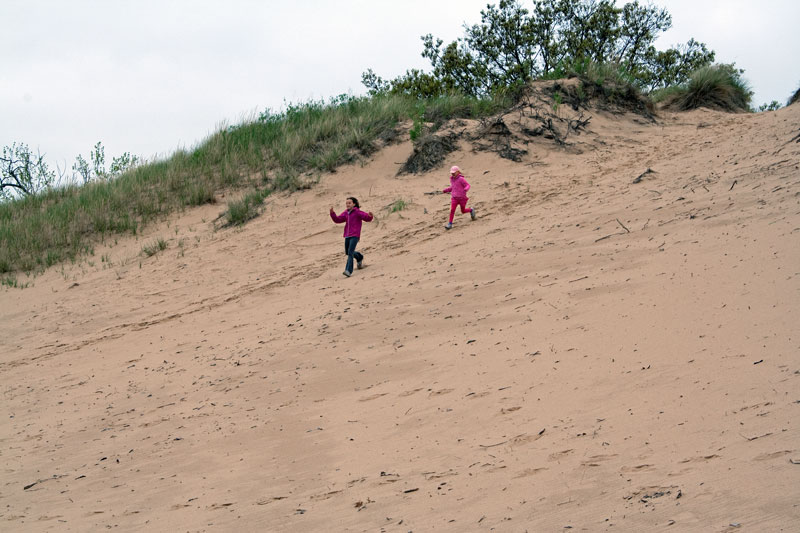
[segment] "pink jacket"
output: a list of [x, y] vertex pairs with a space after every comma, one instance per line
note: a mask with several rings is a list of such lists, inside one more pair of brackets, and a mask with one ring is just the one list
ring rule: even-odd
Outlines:
[[454, 177], [451, 175], [450, 180], [451, 185], [443, 190], [444, 194], [450, 192], [452, 198], [459, 199], [463, 199], [467, 198], [466, 192], [470, 189], [470, 185], [461, 173]]
[[368, 213], [364, 212], [357, 208], [347, 211], [345, 211], [338, 215], [332, 210], [330, 212], [331, 219], [336, 223], [345, 223], [344, 232], [343, 236], [346, 238], [349, 237], [360, 237], [362, 221], [368, 222], [373, 220], [373, 217]]

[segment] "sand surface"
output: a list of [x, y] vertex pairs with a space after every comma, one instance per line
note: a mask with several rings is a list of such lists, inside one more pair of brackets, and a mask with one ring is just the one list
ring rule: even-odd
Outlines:
[[[95, 255], [78, 264], [53, 267], [22, 289], [0, 288], [0, 531], [800, 531], [800, 104], [774, 112], [732, 115], [705, 110], [658, 116], [656, 120], [592, 110], [590, 123], [561, 146], [541, 137], [531, 138], [519, 163], [479, 149], [466, 137], [440, 168], [421, 175], [395, 176], [413, 148], [407, 139], [322, 179], [312, 190], [268, 198], [263, 215], [239, 229], [212, 229], [225, 201], [186, 212], [143, 233], [96, 246]], [[342, 230], [327, 217], [331, 204], [340, 212], [346, 196], [356, 195], [377, 220], [364, 226], [360, 244], [367, 266], [345, 279]], [[444, 231], [450, 198], [430, 193], [446, 186], [451, 163], [464, 169], [478, 220], [457, 214], [454, 230]], [[141, 248], [161, 237], [168, 249], [146, 258]], [[387, 207], [400, 198], [409, 205], [390, 215]], [[461, 122], [454, 129], [480, 129], [477, 122]]]

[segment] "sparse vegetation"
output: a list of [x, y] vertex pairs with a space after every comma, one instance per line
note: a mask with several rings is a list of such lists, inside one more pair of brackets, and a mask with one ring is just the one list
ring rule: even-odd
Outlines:
[[18, 282], [16, 276], [7, 274], [0, 278], [0, 287], [4, 286], [11, 288], [18, 288], [22, 289], [26, 288], [30, 285], [27, 283], [22, 284]]
[[688, 81], [682, 85], [669, 88], [654, 95], [654, 100], [660, 102], [665, 108], [684, 111], [704, 107], [733, 112], [749, 111], [753, 93], [746, 81], [742, 77], [743, 71], [735, 68], [734, 64], [720, 64], [702, 68], [693, 73]]
[[142, 247], [142, 252], [145, 256], [150, 257], [161, 251], [165, 250], [168, 246], [167, 241], [162, 238], [158, 238], [153, 242]]
[[404, 199], [397, 199], [387, 207], [389, 214], [397, 212], [402, 211], [409, 205]]

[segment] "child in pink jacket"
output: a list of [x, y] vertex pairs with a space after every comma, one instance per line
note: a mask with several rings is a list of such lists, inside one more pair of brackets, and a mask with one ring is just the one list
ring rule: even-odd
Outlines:
[[353, 270], [353, 261], [355, 260], [359, 269], [363, 268], [363, 255], [356, 251], [356, 246], [360, 238], [361, 233], [362, 221], [368, 222], [372, 221], [374, 216], [371, 212], [365, 212], [360, 210], [360, 206], [358, 200], [354, 197], [348, 197], [346, 200], [346, 210], [337, 216], [332, 206], [330, 209], [330, 217], [336, 223], [345, 223], [344, 232], [345, 246], [345, 253], [348, 257], [345, 269], [343, 273], [346, 277], [351, 277]]
[[468, 200], [466, 193], [470, 189], [470, 185], [461, 172], [458, 166], [453, 166], [450, 170], [450, 187], [443, 189], [443, 193], [451, 193], [451, 204], [449, 220], [445, 227], [448, 230], [452, 228], [455, 211], [458, 205], [461, 209], [461, 213], [470, 213], [471, 220], [476, 220], [476, 213], [474, 208], [466, 208], [466, 204]]

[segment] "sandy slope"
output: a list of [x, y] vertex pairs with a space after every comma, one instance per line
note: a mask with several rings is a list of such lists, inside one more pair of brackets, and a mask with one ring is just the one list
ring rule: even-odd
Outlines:
[[[472, 185], [479, 221], [460, 215], [453, 230], [445, 233], [447, 197], [423, 194], [446, 186], [446, 169], [419, 176], [394, 176], [412, 149], [409, 143], [387, 147], [364, 166], [346, 167], [309, 191], [269, 199], [265, 214], [239, 230], [212, 231], [210, 223], [223, 208], [220, 204], [188, 212], [141, 237], [98, 248], [92, 263], [56, 268], [32, 280], [32, 288], [0, 291], [0, 462], [0, 531], [178, 530], [191, 531], [661, 531], [797, 531], [800, 527], [800, 195], [800, 105], [775, 112], [735, 116], [707, 111], [662, 116], [655, 122], [594, 111], [587, 131], [571, 137], [567, 149], [534, 138], [522, 163], [471, 150], [467, 139], [445, 164], [460, 164]], [[352, 193], [379, 217], [362, 234], [367, 267], [344, 279], [341, 231], [326, 214]], [[145, 259], [140, 248], [157, 237], [169, 239], [169, 249]], [[384, 208], [400, 197], [412, 204], [391, 216]]]

